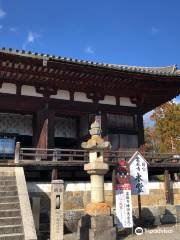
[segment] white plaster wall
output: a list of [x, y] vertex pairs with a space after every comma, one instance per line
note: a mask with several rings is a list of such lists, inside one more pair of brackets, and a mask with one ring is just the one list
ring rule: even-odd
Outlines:
[[136, 107], [136, 104], [132, 103], [130, 99], [131, 98], [125, 97], [120, 97], [120, 106], [127, 106], [132, 107]]
[[33, 86], [23, 85], [21, 89], [21, 95], [31, 96], [36, 97], [43, 97], [43, 94], [38, 93], [36, 92], [36, 88]]
[[49, 97], [55, 99], [70, 100], [70, 92], [66, 90], [58, 90], [56, 95], [52, 95]]
[[[65, 191], [73, 191], [71, 192], [78, 191], [89, 191], [91, 190], [91, 186], [90, 182], [85, 182], [81, 181], [83, 182], [65, 182]], [[49, 183], [44, 183], [28, 182], [27, 184], [29, 193], [30, 192], [41, 192], [39, 191], [46, 192], [50, 192], [51, 190], [51, 184]], [[149, 182], [149, 189], [153, 190], [154, 189], [164, 189], [164, 183], [162, 182]], [[105, 190], [112, 190], [112, 182], [105, 182], [104, 186], [105, 188]], [[177, 183], [173, 184], [173, 188], [180, 188], [180, 182], [175, 182]]]
[[[90, 191], [91, 189], [91, 183], [89, 182], [65, 182], [65, 191], [73, 191], [71, 192], [78, 191]], [[29, 182], [27, 183], [28, 191], [31, 192], [41, 192], [39, 191], [46, 192], [51, 192], [51, 184], [49, 183], [43, 183]], [[104, 187], [106, 191], [107, 190], [112, 190], [112, 183], [105, 183]]]
[[3, 83], [2, 86], [2, 88], [0, 88], [0, 93], [3, 93], [16, 94], [16, 85], [11, 83]]
[[82, 92], [75, 92], [74, 95], [74, 101], [87, 102], [93, 103], [92, 102], [94, 101], [92, 99], [88, 99], [86, 95], [86, 93]]
[[115, 105], [116, 105], [116, 100], [115, 96], [113, 96], [105, 95], [104, 100], [100, 100], [99, 103], [102, 104]]

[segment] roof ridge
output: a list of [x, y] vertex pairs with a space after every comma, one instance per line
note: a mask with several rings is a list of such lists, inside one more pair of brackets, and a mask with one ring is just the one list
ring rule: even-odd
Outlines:
[[43, 60], [58, 61], [70, 63], [87, 65], [89, 66], [98, 67], [123, 71], [127, 71], [132, 72], [158, 75], [167, 76], [180, 76], [180, 69], [179, 71], [176, 64], [175, 64], [167, 66], [157, 67], [136, 66], [135, 66], [116, 64], [110, 64], [92, 61], [82, 60], [73, 58], [57, 56], [48, 54], [38, 53], [36, 52], [34, 53], [30, 51], [20, 50], [10, 48], [6, 48], [4, 47], [0, 49], [0, 52], [9, 54], [13, 54], [35, 58], [41, 59]]
[[177, 69], [177, 64], [170, 65], [164, 66], [157, 66], [159, 67], [155, 66], [156, 67], [152, 66], [140, 66], [134, 65], [120, 64], [109, 64], [113, 66], [128, 67], [137, 68], [152, 69], [159, 69], [168, 68], [172, 68], [172, 67]]

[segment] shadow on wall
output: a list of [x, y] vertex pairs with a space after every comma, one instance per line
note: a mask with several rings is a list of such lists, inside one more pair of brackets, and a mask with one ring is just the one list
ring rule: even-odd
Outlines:
[[[40, 199], [39, 218], [39, 227], [36, 226], [38, 238], [44, 240], [49, 239], [50, 233], [50, 192], [46, 192], [46, 193], [40, 188], [39, 188], [37, 184], [34, 184], [34, 185], [29, 193], [30, 200], [32, 209], [33, 210], [33, 198], [38, 198]], [[77, 228], [78, 222], [81, 218], [82, 215], [83, 217], [84, 212], [83, 210], [68, 210], [64, 212], [64, 234], [77, 232]], [[37, 208], [34, 213], [33, 211], [34, 220], [36, 222], [35, 218], [38, 218], [38, 213]]]
[[[50, 233], [50, 193], [45, 193], [42, 189], [37, 186], [39, 185], [35, 185], [29, 194], [30, 200], [34, 218], [34, 223], [35, 221], [37, 235], [38, 235], [38, 239], [42, 239], [44, 240], [49, 239]], [[40, 203], [40, 205], [39, 209], [34, 209], [34, 205], [33, 207], [34, 201], [35, 199], [39, 199]], [[36, 224], [39, 220], [39, 226]]]

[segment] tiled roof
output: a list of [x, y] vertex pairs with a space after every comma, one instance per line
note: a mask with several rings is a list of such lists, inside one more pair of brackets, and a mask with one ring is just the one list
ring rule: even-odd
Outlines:
[[34, 53], [30, 51], [19, 50], [15, 50], [11, 48], [7, 49], [8, 48], [2, 48], [1, 50], [0, 48], [0, 53], [12, 54], [15, 55], [28, 57], [45, 60], [64, 62], [77, 64], [102, 68], [104, 68], [118, 70], [126, 72], [132, 72], [148, 74], [154, 75], [169, 76], [180, 76], [180, 70], [178, 70], [177, 65], [174, 65], [162, 67], [148, 67], [134, 66], [115, 64], [109, 64], [96, 62], [88, 61], [81, 60], [64, 57], [40, 53]]

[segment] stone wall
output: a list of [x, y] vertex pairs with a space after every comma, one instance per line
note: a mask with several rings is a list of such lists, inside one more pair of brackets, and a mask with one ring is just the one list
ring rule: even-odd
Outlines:
[[[171, 186], [173, 190], [174, 196], [174, 205], [166, 205], [165, 193], [164, 186], [164, 182], [149, 182], [150, 195], [141, 196], [142, 208], [142, 215], [147, 225], [153, 224], [157, 225], [165, 223], [174, 223], [175, 221], [180, 222], [180, 182], [173, 183]], [[70, 182], [65, 182], [64, 206], [65, 210], [64, 221], [65, 219], [65, 232], [72, 232], [76, 231], [77, 223], [83, 213], [84, 208], [90, 201], [90, 182], [78, 182], [74, 183]], [[51, 183], [38, 183], [32, 182], [27, 184], [30, 198], [32, 203], [32, 197], [40, 197], [40, 231], [45, 234], [49, 232], [50, 201]], [[106, 202], [110, 205], [115, 212], [113, 201], [114, 197], [113, 198], [112, 183], [105, 183], [105, 198]], [[132, 196], [133, 207], [134, 223], [138, 217], [137, 204], [137, 196]]]
[[[90, 201], [90, 183], [88, 182], [79, 182], [73, 183], [69, 182], [65, 182], [65, 193], [64, 198], [65, 210], [78, 209], [83, 209]], [[165, 193], [164, 184], [163, 182], [150, 182], [149, 184], [150, 194], [148, 195], [141, 196], [142, 207], [143, 206], [159, 206], [166, 205]], [[39, 183], [31, 182], [33, 183], [28, 183], [28, 187], [30, 195], [30, 196], [41, 195], [46, 195], [46, 198], [49, 198], [50, 194], [51, 187], [50, 183]], [[112, 184], [110, 183], [105, 183], [105, 199], [108, 204], [113, 207], [113, 197]], [[176, 205], [180, 204], [180, 182], [176, 182], [170, 185], [172, 185], [172, 189], [174, 198], [174, 204]], [[133, 195], [132, 197], [133, 207], [137, 207], [137, 196]]]

